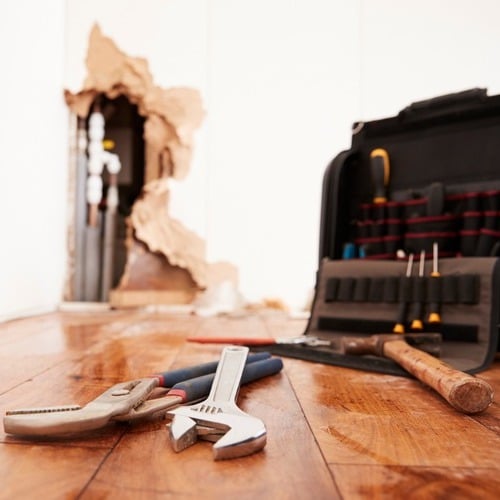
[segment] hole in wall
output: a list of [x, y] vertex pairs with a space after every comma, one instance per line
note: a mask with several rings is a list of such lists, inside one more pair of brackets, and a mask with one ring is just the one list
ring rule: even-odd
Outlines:
[[[105, 140], [106, 149], [118, 155], [121, 164], [121, 168], [117, 176], [117, 183], [119, 196], [116, 217], [113, 270], [112, 275], [112, 289], [118, 285], [125, 268], [127, 257], [126, 241], [127, 237], [127, 227], [126, 220], [131, 214], [133, 205], [140, 195], [144, 184], [145, 144], [143, 136], [145, 119], [138, 112], [137, 106], [133, 104], [123, 95], [111, 100], [105, 96], [98, 96], [92, 107], [98, 103], [105, 121]], [[106, 202], [108, 190], [110, 186], [110, 176], [108, 170], [103, 170], [103, 195], [100, 209], [104, 215], [106, 208]], [[88, 124], [89, 114], [87, 118], [87, 130]]]
[[[92, 111], [97, 105], [104, 118], [105, 140], [113, 141], [115, 152], [124, 166], [118, 175], [118, 204], [113, 263], [113, 275], [109, 299], [112, 306], [137, 306], [155, 303], [187, 303], [192, 301], [198, 291], [225, 281], [237, 282], [237, 270], [232, 264], [224, 262], [209, 263], [206, 259], [205, 241], [179, 221], [171, 218], [168, 212], [169, 195], [168, 180], [171, 176], [180, 181], [188, 174], [194, 142], [194, 132], [201, 124], [204, 113], [199, 91], [185, 87], [163, 88], [155, 85], [146, 59], [126, 55], [95, 25], [91, 31], [86, 64], [88, 73], [82, 89], [75, 93], [65, 90], [66, 103], [78, 119], [78, 138], [87, 132]], [[78, 146], [73, 147], [79, 152], [72, 157], [73, 185], [71, 189], [76, 207], [75, 219], [68, 225], [69, 259], [65, 300], [100, 300], [80, 294], [82, 282], [89, 281], [89, 276], [97, 277], [101, 272], [97, 247], [101, 246], [106, 228], [106, 199], [110, 184], [108, 174], [103, 170], [102, 183], [102, 198], [99, 202], [100, 228], [88, 224], [89, 203], [85, 200], [85, 183], [89, 184], [88, 167], [88, 154]], [[84, 253], [85, 267], [80, 263], [82, 246], [86, 246]]]

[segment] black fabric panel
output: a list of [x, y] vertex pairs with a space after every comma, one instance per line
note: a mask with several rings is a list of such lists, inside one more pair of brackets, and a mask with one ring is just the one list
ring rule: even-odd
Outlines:
[[273, 346], [255, 347], [251, 347], [251, 351], [257, 352], [266, 351], [274, 355], [287, 357], [309, 361], [324, 364], [364, 370], [393, 375], [413, 378], [413, 376], [404, 370], [391, 360], [379, 357], [371, 356], [353, 356], [340, 354], [326, 350], [297, 345], [278, 345]]

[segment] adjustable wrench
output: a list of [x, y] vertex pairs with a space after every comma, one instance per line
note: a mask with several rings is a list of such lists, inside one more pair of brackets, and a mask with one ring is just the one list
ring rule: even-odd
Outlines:
[[174, 450], [179, 452], [195, 443], [198, 438], [212, 440], [222, 434], [213, 447], [214, 460], [241, 457], [261, 450], [266, 445], [266, 429], [264, 423], [259, 419], [245, 413], [236, 406], [236, 399], [240, 384], [241, 376], [249, 349], [243, 346], [230, 346], [223, 349], [221, 357], [208, 398], [203, 402], [190, 406], [181, 406], [166, 413], [173, 419], [169, 426], [170, 439]]

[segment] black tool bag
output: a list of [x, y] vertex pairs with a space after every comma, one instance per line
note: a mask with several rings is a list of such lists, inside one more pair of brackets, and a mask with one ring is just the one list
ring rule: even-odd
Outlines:
[[[326, 169], [323, 185], [319, 266], [312, 312], [305, 334], [335, 341], [347, 336], [362, 336], [397, 331], [396, 324], [406, 332], [437, 332], [442, 334], [441, 359], [459, 369], [473, 374], [489, 366], [497, 351], [500, 302], [500, 269], [497, 257], [500, 253], [500, 96], [487, 96], [486, 89], [475, 89], [412, 104], [392, 118], [353, 124], [352, 148], [336, 156]], [[326, 363], [403, 375], [404, 371], [390, 360], [374, 356], [356, 356], [339, 353], [338, 348], [295, 346], [281, 348], [281, 354]]]

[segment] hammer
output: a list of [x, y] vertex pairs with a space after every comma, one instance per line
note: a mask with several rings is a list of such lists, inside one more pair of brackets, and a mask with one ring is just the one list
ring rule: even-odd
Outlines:
[[[350, 337], [343, 337], [342, 342], [342, 349], [345, 354], [372, 354], [388, 358], [394, 361], [419, 380], [431, 387], [436, 391], [457, 410], [470, 414], [478, 413], [483, 411], [493, 402], [493, 389], [487, 382], [455, 369], [446, 363], [429, 354], [411, 346], [402, 335], [394, 334], [377, 334], [366, 338]], [[424, 336], [428, 334], [419, 334], [414, 336]]]

